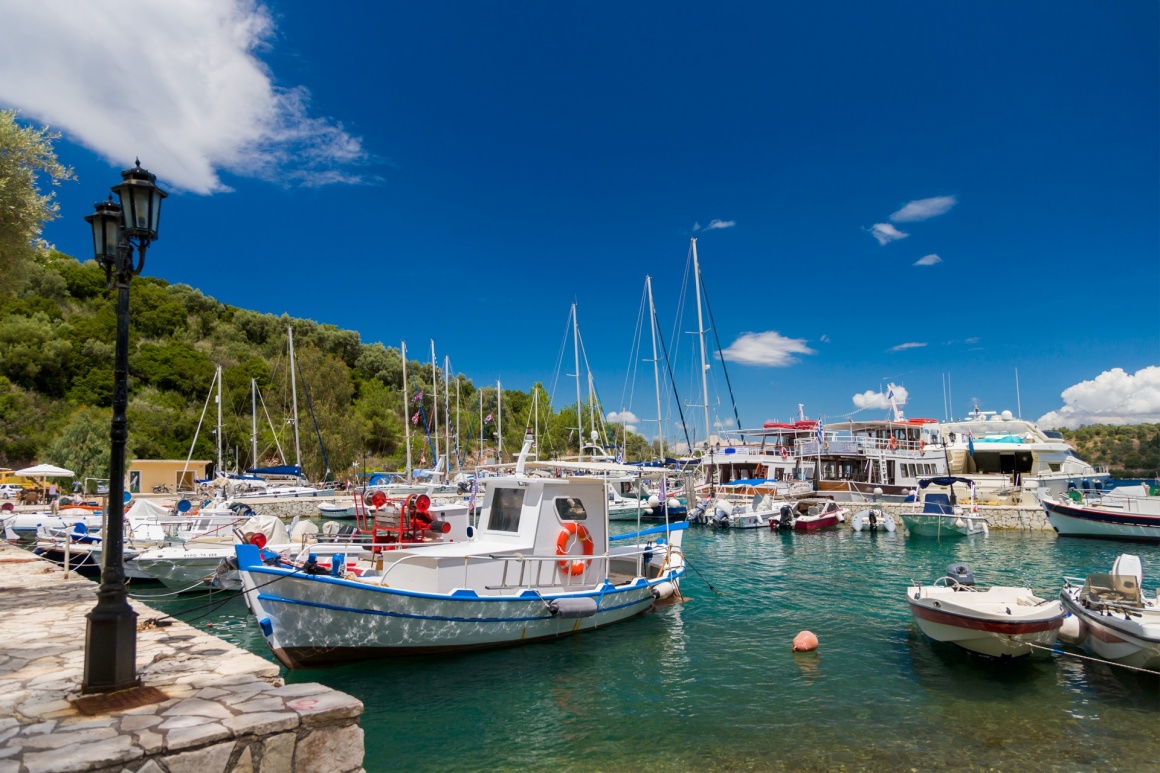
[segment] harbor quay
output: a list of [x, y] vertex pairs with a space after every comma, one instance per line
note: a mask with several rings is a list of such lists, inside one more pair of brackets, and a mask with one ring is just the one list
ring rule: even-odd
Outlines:
[[81, 695], [87, 613], [94, 607], [97, 584], [74, 575], [66, 579], [62, 569], [13, 546], [0, 543], [0, 614], [6, 625], [0, 645], [0, 773], [361, 773], [364, 753], [360, 700], [317, 683], [285, 684], [277, 665], [156, 611], [137, 600], [130, 601], [138, 615], [137, 670], [142, 687], [103, 695]]

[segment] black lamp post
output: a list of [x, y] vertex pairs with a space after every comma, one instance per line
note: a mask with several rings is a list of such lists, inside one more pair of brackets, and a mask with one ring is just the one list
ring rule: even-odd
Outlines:
[[[110, 286], [117, 289], [114, 384], [109, 493], [103, 548], [103, 563], [97, 604], [88, 615], [82, 691], [88, 693], [110, 692], [134, 687], [139, 684], [135, 671], [136, 649], [136, 614], [128, 603], [123, 566], [123, 517], [125, 465], [130, 280], [143, 269], [147, 247], [157, 237], [162, 200], [168, 195], [155, 185], [156, 176], [141, 168], [139, 159], [135, 167], [122, 172], [122, 183], [110, 189], [118, 195], [119, 204], [110, 199], [95, 205], [95, 213], [85, 218], [92, 226], [95, 259], [104, 269]], [[138, 260], [132, 259], [135, 246]]]

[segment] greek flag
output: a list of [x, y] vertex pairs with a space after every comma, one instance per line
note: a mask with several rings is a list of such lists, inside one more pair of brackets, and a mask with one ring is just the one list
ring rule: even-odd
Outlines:
[[822, 419], [819, 419], [817, 424], [816, 433], [816, 440], [820, 447], [824, 442], [824, 423]]
[[476, 500], [479, 490], [478, 476], [473, 476], [469, 504], [469, 515], [473, 514], [476, 504]]
[[618, 464], [623, 464], [624, 459], [622, 449], [618, 448], [615, 457], [615, 462]]
[[493, 419], [493, 414], [489, 413], [483, 422], [485, 426], [490, 423]]

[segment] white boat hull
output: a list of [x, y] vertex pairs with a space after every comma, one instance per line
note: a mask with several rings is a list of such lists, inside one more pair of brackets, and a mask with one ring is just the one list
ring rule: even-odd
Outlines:
[[1042, 504], [1049, 522], [1060, 536], [1073, 536], [1104, 539], [1120, 539], [1160, 543], [1160, 515], [1075, 506], [1045, 499]]
[[1101, 658], [1137, 668], [1160, 670], [1160, 612], [1155, 603], [1139, 610], [1140, 616], [1127, 619], [1123, 613], [1096, 609], [1082, 603], [1080, 599], [1081, 588], [1065, 588], [1059, 597], [1064, 607], [1083, 623], [1082, 630], [1085, 636], [1082, 642], [1095, 654]]
[[985, 519], [981, 517], [962, 515], [904, 514], [900, 516], [906, 528], [911, 535], [926, 537], [950, 537], [967, 536], [980, 533], [985, 535], [989, 533]]
[[[601, 586], [583, 593], [553, 594], [524, 591], [517, 595], [481, 596], [467, 589], [444, 594], [419, 593], [324, 576], [309, 577], [283, 569], [260, 566], [250, 545], [236, 547], [245, 596], [274, 655], [290, 669], [358, 659], [480, 649], [554, 638], [592, 629], [638, 615], [653, 606], [655, 587], [677, 578], [684, 571], [669, 572], [654, 580], [639, 579], [627, 586]], [[564, 598], [590, 598], [597, 604], [591, 616], [572, 618], [554, 615], [546, 603]]]
[[[1029, 589], [996, 587], [978, 591], [964, 590], [956, 591], [949, 587], [928, 586], [909, 589], [907, 596], [912, 615], [923, 633], [935, 641], [953, 643], [975, 653], [991, 657], [1022, 657], [1032, 653], [1035, 645], [1049, 648], [1054, 645], [1066, 614], [1060, 602], [1038, 599], [1038, 603], [1031, 603], [1034, 598]], [[986, 594], [994, 594], [994, 600], [986, 600]]]

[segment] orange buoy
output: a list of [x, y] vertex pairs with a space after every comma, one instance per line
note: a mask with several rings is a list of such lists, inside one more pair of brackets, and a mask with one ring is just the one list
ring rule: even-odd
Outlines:
[[793, 639], [793, 652], [811, 652], [817, 649], [819, 643], [816, 635], [809, 631], [802, 631]]

